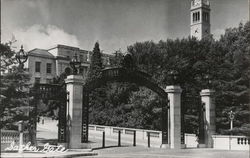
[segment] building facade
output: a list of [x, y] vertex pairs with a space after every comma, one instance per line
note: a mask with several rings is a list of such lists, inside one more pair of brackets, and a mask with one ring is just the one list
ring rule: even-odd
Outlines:
[[210, 35], [211, 31], [210, 26], [210, 2], [207, 0], [192, 0], [191, 3], [191, 11], [190, 9], [191, 17], [191, 29], [190, 31], [191, 37], [195, 37], [199, 40]]
[[[70, 66], [70, 62], [73, 57], [76, 56], [81, 63], [81, 65], [78, 71], [85, 79], [90, 65], [92, 52], [90, 51], [80, 49], [80, 48], [63, 45], [56, 45], [56, 46], [49, 49], [39, 49], [37, 48], [32, 50], [28, 52], [28, 59], [25, 65], [31, 75], [31, 83], [36, 83], [34, 82], [43, 83], [49, 83], [53, 82], [53, 79], [59, 76], [64, 72], [68, 74], [72, 72], [72, 70]], [[109, 59], [111, 55], [105, 54], [103, 54], [103, 61], [104, 65], [108, 65], [109, 63]]]

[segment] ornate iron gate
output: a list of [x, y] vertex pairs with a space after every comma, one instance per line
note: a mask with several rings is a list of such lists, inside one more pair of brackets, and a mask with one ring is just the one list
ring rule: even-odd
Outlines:
[[83, 89], [83, 100], [82, 115], [82, 126], [81, 141], [83, 143], [87, 143], [88, 141], [88, 130], [89, 114], [89, 92], [85, 89]]
[[199, 140], [199, 144], [205, 144], [205, 103], [201, 101], [200, 100], [199, 113], [199, 131], [198, 136]]
[[202, 135], [202, 131], [201, 124], [202, 123], [200, 118], [202, 117], [201, 114], [201, 99], [199, 95], [200, 94], [193, 94], [190, 92], [184, 89], [182, 93], [181, 106], [181, 140], [182, 144], [185, 144], [185, 132], [192, 133], [194, 133], [198, 135], [199, 140], [201, 140], [200, 136]]
[[67, 141], [66, 135], [67, 123], [66, 114], [67, 98], [67, 94], [65, 85], [53, 84], [42, 84], [38, 83], [40, 84], [35, 84], [33, 88], [31, 90], [31, 96], [34, 96], [34, 100], [36, 101], [34, 109], [32, 111], [32, 116], [31, 118], [33, 123], [32, 124], [36, 127], [34, 127], [36, 130], [37, 111], [37, 101], [40, 100], [49, 100], [58, 101], [60, 105], [59, 106], [59, 114], [58, 133], [58, 142], [61, 143], [66, 143]]

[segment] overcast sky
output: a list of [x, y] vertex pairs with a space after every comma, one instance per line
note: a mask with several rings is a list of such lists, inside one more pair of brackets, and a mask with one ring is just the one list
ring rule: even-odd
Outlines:
[[[108, 53], [111, 53], [121, 48], [124, 52], [127, 46], [136, 42], [140, 42], [148, 40], [152, 40], [156, 42], [169, 38], [173, 39], [178, 38], [188, 37], [190, 33], [190, 4], [191, 0], [2, 0], [2, 6], [1, 10], [2, 16], [2, 41], [6, 42], [12, 39], [13, 34], [17, 41], [14, 46], [20, 47], [20, 43], [24, 45], [25, 50], [37, 48], [48, 48], [58, 44], [64, 44], [79, 47], [86, 50], [92, 50], [95, 42], [99, 41], [101, 49]], [[248, 17], [248, 0], [210, 0], [211, 4], [211, 31], [217, 39], [220, 34], [224, 32], [225, 28], [237, 26], [241, 22], [245, 23]]]

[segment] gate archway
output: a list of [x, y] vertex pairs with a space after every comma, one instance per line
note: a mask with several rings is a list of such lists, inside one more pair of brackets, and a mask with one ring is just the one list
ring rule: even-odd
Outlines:
[[97, 88], [106, 83], [111, 81], [116, 82], [128, 82], [137, 84], [139, 86], [144, 86], [158, 94], [162, 99], [162, 144], [168, 144], [169, 137], [168, 126], [168, 112], [169, 108], [168, 99], [168, 94], [155, 82], [152, 79], [149, 75], [141, 71], [135, 69], [131, 69], [120, 67], [117, 67], [113, 68], [108, 68], [101, 71], [101, 76], [98, 78], [91, 81], [87, 83], [83, 86], [83, 94], [82, 99], [83, 97], [82, 118], [82, 131], [81, 142], [83, 143], [87, 143], [88, 141], [88, 128], [89, 98], [89, 93], [96, 88]]

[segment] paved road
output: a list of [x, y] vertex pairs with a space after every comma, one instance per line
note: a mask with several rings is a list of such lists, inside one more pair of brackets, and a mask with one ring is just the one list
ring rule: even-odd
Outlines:
[[[103, 149], [101, 148], [102, 144], [102, 139], [101, 141], [100, 137], [95, 136], [89, 139], [92, 141], [91, 145], [93, 149], [94, 147], [94, 152], [98, 152], [98, 156], [91, 156], [91, 158], [97, 157], [98, 158], [250, 158], [249, 153], [249, 151], [231, 151], [225, 150], [203, 149], [190, 149], [174, 150], [154, 148], [149, 148], [141, 146], [132, 147], [132, 141], [129, 143], [122, 142], [123, 147], [117, 147], [117, 140], [110, 139], [106, 139], [106, 147], [108, 147]], [[55, 139], [57, 138], [57, 134], [54, 130], [44, 129], [39, 127], [37, 135], [38, 135], [38, 138], [43, 139]], [[88, 158], [85, 156], [83, 157], [77, 157], [80, 158]]]
[[[109, 148], [97, 150], [94, 150], [94, 152], [98, 152], [98, 156], [92, 156], [92, 158], [96, 157], [101, 158], [250, 158], [249, 155], [248, 151], [225, 151], [221, 150], [205, 149], [192, 149], [172, 150], [155, 148], [135, 147], [112, 147], [114, 148]], [[83, 157], [77, 157], [80, 158], [85, 158]]]

